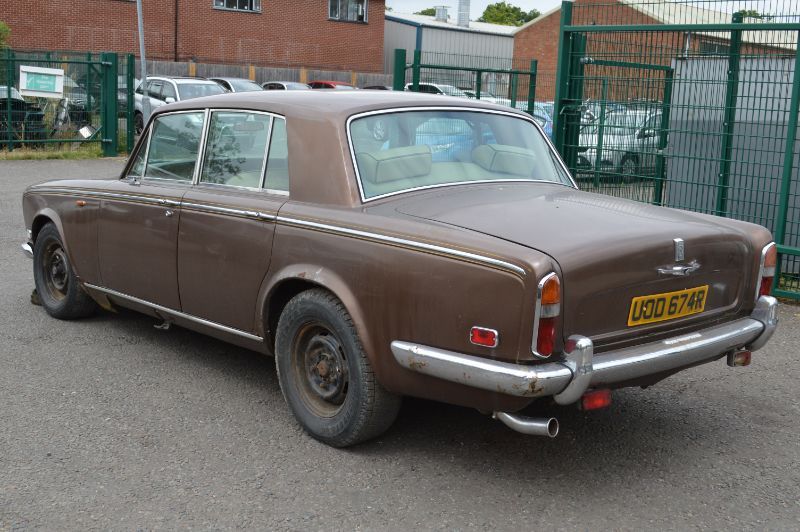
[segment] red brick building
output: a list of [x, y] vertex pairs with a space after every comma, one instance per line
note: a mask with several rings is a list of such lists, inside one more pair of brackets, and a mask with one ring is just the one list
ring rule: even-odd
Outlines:
[[[266, 66], [302, 67], [332, 70], [351, 70], [363, 72], [383, 72], [384, 0], [143, 0], [147, 59], [231, 64], [242, 63]], [[31, 13], [31, 3], [5, 2], [0, 18], [12, 28], [10, 46], [19, 49], [91, 51], [109, 51], [139, 54], [136, 11], [136, 3], [130, 0], [56, 0], [36, 3], [36, 14]]]

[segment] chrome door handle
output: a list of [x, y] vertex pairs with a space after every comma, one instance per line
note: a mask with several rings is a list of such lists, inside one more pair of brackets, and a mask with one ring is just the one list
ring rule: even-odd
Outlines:
[[165, 216], [168, 217], [172, 217], [174, 213], [172, 210], [166, 210], [165, 212]]
[[158, 199], [158, 204], [161, 205], [165, 205], [167, 204], [167, 200], [162, 198], [163, 199]]

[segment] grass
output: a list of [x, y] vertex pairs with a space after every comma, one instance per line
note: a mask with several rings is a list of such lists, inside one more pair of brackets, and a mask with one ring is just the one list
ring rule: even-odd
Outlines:
[[69, 160], [95, 159], [102, 156], [102, 149], [96, 144], [84, 146], [77, 145], [66, 149], [53, 149], [49, 147], [42, 149], [34, 149], [23, 147], [17, 148], [12, 151], [4, 149], [0, 151], [0, 161], [5, 160], [52, 160], [50, 159]]

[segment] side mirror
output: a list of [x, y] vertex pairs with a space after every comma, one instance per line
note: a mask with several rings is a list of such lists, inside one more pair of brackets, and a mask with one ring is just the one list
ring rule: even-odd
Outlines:
[[169, 104], [174, 103], [176, 102], [175, 98], [169, 96], [165, 98], [165, 103]]

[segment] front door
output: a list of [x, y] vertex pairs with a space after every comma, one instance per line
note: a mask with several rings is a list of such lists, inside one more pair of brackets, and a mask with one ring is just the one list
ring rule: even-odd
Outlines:
[[184, 195], [178, 241], [178, 278], [183, 312], [248, 333], [254, 332], [258, 293], [269, 267], [277, 213], [289, 195], [285, 120], [268, 114], [251, 111], [213, 111], [210, 116], [205, 152], [197, 184]]
[[171, 309], [180, 310], [177, 277], [177, 239], [181, 213], [180, 204], [182, 197], [190, 189], [195, 169], [204, 120], [204, 113], [195, 111], [163, 114], [156, 119], [147, 134], [149, 142], [143, 142], [126, 177], [113, 185], [106, 196], [102, 199], [98, 239], [100, 270], [103, 286], [111, 290]]

